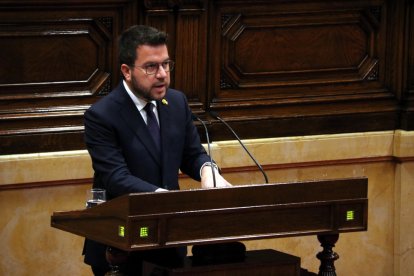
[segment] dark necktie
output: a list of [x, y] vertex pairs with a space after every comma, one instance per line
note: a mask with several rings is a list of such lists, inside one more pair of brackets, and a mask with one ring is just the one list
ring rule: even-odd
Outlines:
[[147, 114], [147, 127], [157, 147], [158, 151], [160, 151], [160, 146], [161, 142], [160, 135], [160, 131], [158, 123], [155, 115], [153, 111], [153, 106], [155, 106], [151, 103], [147, 103], [147, 104], [144, 108]]

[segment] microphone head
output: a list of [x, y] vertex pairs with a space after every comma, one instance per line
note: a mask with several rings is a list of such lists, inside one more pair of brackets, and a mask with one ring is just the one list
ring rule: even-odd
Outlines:
[[214, 117], [214, 118], [218, 118], [219, 117], [217, 112], [213, 111], [209, 111], [210, 115]]
[[192, 120], [198, 120], [199, 118], [193, 113], [191, 113]]

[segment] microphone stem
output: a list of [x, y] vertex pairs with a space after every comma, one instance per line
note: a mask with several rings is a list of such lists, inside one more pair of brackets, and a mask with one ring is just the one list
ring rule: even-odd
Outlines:
[[211, 154], [210, 141], [207, 127], [206, 125], [200, 118], [196, 117], [196, 118], [203, 126], [205, 130], [206, 137], [208, 149], [208, 151], [210, 159], [210, 166], [212, 171], [213, 183], [214, 188], [216, 188], [216, 183], [215, 170], [213, 164], [213, 160]]
[[224, 121], [221, 117], [217, 116], [215, 116], [216, 118], [226, 125], [226, 126], [233, 134], [237, 139], [240, 144], [244, 149], [250, 157], [254, 162], [259, 169], [263, 175], [265, 179], [265, 181], [268, 185], [268, 178], [262, 167], [252, 155], [241, 141], [241, 140], [237, 134], [235, 132], [228, 124], [228, 123]]

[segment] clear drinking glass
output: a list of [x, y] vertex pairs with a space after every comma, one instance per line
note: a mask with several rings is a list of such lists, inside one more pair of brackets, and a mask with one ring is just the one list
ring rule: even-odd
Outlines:
[[93, 188], [88, 190], [87, 191], [86, 197], [87, 195], [86, 204], [86, 208], [90, 208], [97, 205], [102, 203], [106, 201], [106, 191], [103, 189], [97, 188]]

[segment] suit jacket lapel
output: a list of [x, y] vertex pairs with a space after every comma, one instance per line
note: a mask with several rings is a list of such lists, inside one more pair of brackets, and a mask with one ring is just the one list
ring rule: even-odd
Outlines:
[[131, 129], [138, 137], [142, 143], [148, 150], [150, 154], [159, 165], [161, 165], [161, 158], [159, 153], [143, 119], [140, 113], [137, 109], [135, 105], [125, 90], [122, 85], [122, 88], [119, 92], [121, 94], [117, 98], [121, 106], [120, 111], [122, 117], [126, 123]]
[[[161, 149], [165, 149], [167, 146], [168, 148], [168, 142], [171, 140], [167, 137], [169, 137], [170, 121], [172, 115], [170, 114], [170, 110], [167, 105], [163, 104], [161, 101], [157, 101], [157, 105], [159, 118], [160, 127], [161, 135]], [[164, 150], [162, 150], [163, 152], [163, 160], [168, 160], [168, 151]]]
[[170, 188], [171, 183], [168, 182], [168, 177], [164, 168], [168, 168], [170, 162], [172, 157], [170, 156], [171, 152], [168, 149], [168, 147], [174, 147], [174, 145], [171, 145], [171, 121], [174, 115], [171, 112], [171, 108], [167, 104], [163, 104], [162, 101], [158, 101], [157, 104], [159, 118], [161, 135], [162, 163], [162, 182], [164, 187]]

